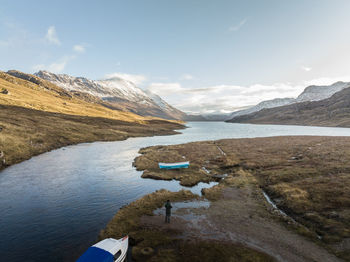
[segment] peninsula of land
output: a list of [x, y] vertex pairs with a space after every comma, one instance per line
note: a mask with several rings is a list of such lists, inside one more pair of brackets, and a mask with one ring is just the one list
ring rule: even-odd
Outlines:
[[[350, 170], [348, 165], [350, 158], [350, 138], [340, 137], [295, 136], [293, 137], [282, 137], [239, 139], [199, 142], [169, 146], [158, 146], [140, 149], [141, 155], [133, 162], [138, 170], [143, 170], [143, 177], [150, 179], [178, 180], [182, 185], [192, 186], [200, 182], [216, 181], [219, 183], [211, 188], [202, 190], [202, 197], [188, 191], [172, 192], [161, 190], [145, 196], [120, 210], [101, 233], [99, 237], [119, 237], [129, 233], [134, 245], [132, 253], [135, 261], [301, 261], [350, 261]], [[158, 162], [171, 162], [189, 160], [191, 168], [176, 170], [161, 170], [157, 167]], [[175, 208], [170, 225], [165, 223], [162, 207], [168, 198]]]

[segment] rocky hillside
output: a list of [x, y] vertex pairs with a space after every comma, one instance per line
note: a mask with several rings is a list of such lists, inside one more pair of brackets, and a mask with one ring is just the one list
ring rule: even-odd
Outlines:
[[144, 116], [153, 116], [168, 119], [185, 119], [186, 114], [168, 104], [158, 96], [150, 92], [147, 92], [139, 88], [133, 83], [124, 79], [116, 77], [109, 79], [97, 81], [88, 79], [83, 77], [75, 77], [64, 74], [56, 74], [45, 71], [38, 71], [35, 75], [59, 86], [67, 91], [76, 91], [89, 94], [93, 96], [98, 97], [119, 109], [135, 113]]
[[350, 83], [346, 82], [337, 82], [333, 84], [327, 86], [318, 86], [314, 85], [306, 87], [302, 93], [296, 98], [278, 98], [261, 102], [258, 104], [252, 107], [234, 112], [227, 118], [228, 120], [236, 117], [250, 114], [268, 108], [273, 108], [295, 103], [305, 102], [310, 101], [317, 101], [325, 99], [330, 97], [334, 94], [350, 86]]
[[279, 107], [261, 110], [261, 111], [246, 115], [235, 117], [227, 122], [244, 123], [273, 124], [309, 125], [322, 126], [350, 127], [350, 87], [344, 89], [341, 91], [336, 93], [329, 98], [323, 100], [317, 101], [297, 103]]

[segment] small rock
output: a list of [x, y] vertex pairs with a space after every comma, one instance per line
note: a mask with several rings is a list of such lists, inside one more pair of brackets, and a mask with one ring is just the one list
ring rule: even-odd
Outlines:
[[154, 249], [150, 247], [146, 247], [141, 249], [141, 254], [143, 254], [145, 256], [149, 256], [154, 254]]
[[9, 92], [6, 88], [2, 88], [2, 91], [1, 89], [0, 93], [4, 94], [8, 94]]
[[333, 211], [329, 213], [328, 216], [328, 217], [332, 219], [339, 218], [339, 214], [335, 211]]

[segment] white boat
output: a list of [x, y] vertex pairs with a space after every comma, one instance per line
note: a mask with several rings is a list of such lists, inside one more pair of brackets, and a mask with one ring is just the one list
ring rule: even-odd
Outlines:
[[128, 235], [123, 238], [118, 240], [111, 238], [105, 239], [97, 243], [89, 248], [76, 262], [121, 262], [125, 260], [127, 254], [128, 246]]
[[190, 164], [190, 162], [188, 161], [184, 162], [170, 163], [158, 163], [159, 167], [159, 168], [164, 169], [173, 169], [184, 168], [188, 168]]

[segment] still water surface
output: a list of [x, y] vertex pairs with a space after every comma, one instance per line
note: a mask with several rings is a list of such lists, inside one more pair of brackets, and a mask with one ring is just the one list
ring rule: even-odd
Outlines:
[[[177, 181], [159, 181], [140, 178], [141, 172], [136, 171], [132, 166], [133, 159], [138, 155], [138, 150], [145, 146], [176, 144], [194, 141], [213, 140], [225, 138], [259, 137], [287, 135], [313, 135], [350, 136], [350, 129], [344, 128], [336, 128], [266, 125], [234, 124], [218, 122], [189, 122], [189, 129], [181, 130], [182, 134], [171, 136], [164, 136], [140, 138], [132, 138], [124, 141], [110, 142], [97, 142], [66, 147], [43, 154], [8, 168], [0, 173], [0, 261], [33, 261], [37, 262], [46, 261], [73, 261], [89, 246], [96, 240], [98, 233], [107, 223], [118, 210], [122, 206], [158, 189], [164, 188], [172, 191], [176, 191], [182, 188]], [[190, 190], [200, 194], [201, 188], [213, 186], [202, 183]]]

